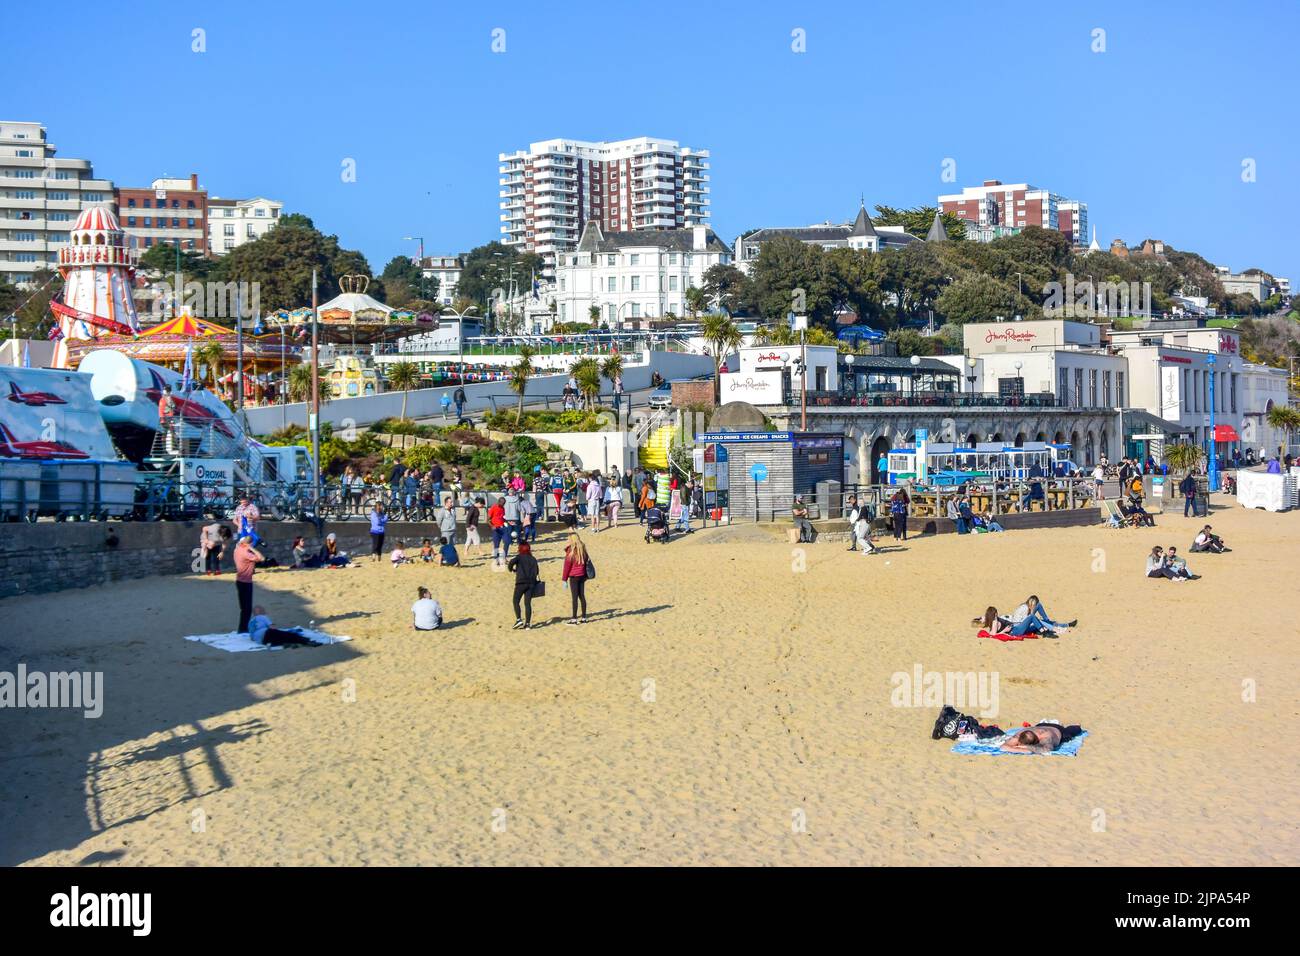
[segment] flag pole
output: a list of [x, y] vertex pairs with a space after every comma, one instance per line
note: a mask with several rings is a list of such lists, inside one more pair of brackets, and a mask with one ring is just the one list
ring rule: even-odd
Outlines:
[[242, 304], [240, 300], [238, 290], [235, 290], [235, 314], [237, 339], [236, 358], [236, 410], [242, 413], [244, 384], [243, 379], [243, 348], [242, 325]]

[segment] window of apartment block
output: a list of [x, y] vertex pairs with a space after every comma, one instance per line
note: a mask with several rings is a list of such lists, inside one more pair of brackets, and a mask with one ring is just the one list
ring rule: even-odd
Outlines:
[[1083, 407], [1083, 369], [1074, 369], [1074, 381], [1073, 404], [1076, 407]]
[[1124, 390], [1125, 384], [1125, 374], [1122, 372], [1116, 372], [1116, 405], [1124, 407], [1126, 403]]
[[615, 266], [617, 263], [617, 256], [612, 254], [607, 256], [607, 266]]
[[195, 228], [195, 220], [192, 218], [187, 218], [187, 228]]
[[1236, 413], [1238, 409], [1237, 394], [1239, 379], [1239, 375], [1234, 372], [1231, 376], [1231, 386], [1230, 390], [1231, 396], [1231, 412]]
[[148, 198], [144, 198], [142, 201], [143, 208], [152, 208], [152, 200]]
[[254, 212], [254, 217], [265, 217], [265, 210], [261, 208], [257, 208]]
[[35, 179], [35, 174], [34, 170], [19, 169], [12, 171], [12, 175], [16, 178], [27, 179]]
[[143, 217], [143, 227], [151, 227], [152, 223], [151, 217]]
[[1103, 374], [1103, 398], [1102, 405], [1106, 407], [1112, 406], [1111, 398], [1112, 392], [1112, 373], [1106, 370]]
[[127, 223], [128, 227], [134, 227], [136, 224], [136, 217], [127, 217]]
[[233, 224], [226, 224], [223, 228], [223, 232], [224, 236], [230, 237], [234, 237], [234, 228]]
[[617, 278], [614, 276], [609, 276], [607, 280], [607, 292], [617, 292]]
[[630, 291], [636, 292], [641, 290], [641, 276], [631, 276], [631, 284]]
[[630, 308], [632, 317], [637, 318], [641, 316], [641, 307], [639, 303], [632, 303]]
[[614, 324], [617, 320], [617, 308], [613, 303], [607, 305], [607, 314], [609, 323]]
[[187, 200], [186, 207], [192, 209], [196, 208], [195, 200]]
[[678, 253], [669, 253], [668, 258], [668, 265], [678, 265]]
[[129, 208], [136, 208], [137, 204], [136, 199], [132, 198], [128, 198], [127, 204]]
[[52, 201], [68, 201], [70, 197], [69, 193], [60, 191], [58, 192], [53, 192], [49, 193], [47, 198]]
[[180, 201], [174, 198], [171, 202], [171, 208], [180, 208]]
[[668, 291], [678, 291], [678, 276], [674, 275], [668, 277], [669, 282]]
[[235, 244], [233, 240], [224, 240], [224, 250], [228, 251], [234, 248]]
[[1089, 383], [1090, 407], [1097, 407], [1099, 403], [1098, 386], [1098, 374], [1096, 369], [1090, 369], [1088, 373]]

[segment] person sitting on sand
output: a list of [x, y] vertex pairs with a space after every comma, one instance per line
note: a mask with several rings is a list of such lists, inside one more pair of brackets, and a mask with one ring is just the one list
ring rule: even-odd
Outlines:
[[258, 605], [252, 608], [253, 615], [249, 622], [249, 635], [256, 643], [274, 646], [319, 646], [321, 642], [310, 639], [296, 631], [282, 630], [274, 627], [263, 606]]
[[436, 600], [432, 599], [429, 589], [425, 587], [418, 587], [417, 592], [417, 601], [412, 605], [413, 621], [413, 628], [418, 631], [431, 631], [436, 629], [441, 625], [443, 615], [441, 606]]
[[1177, 577], [1185, 579], [1193, 579], [1196, 577], [1191, 574], [1187, 566], [1185, 559], [1178, 555], [1176, 547], [1170, 546], [1167, 551], [1165, 557], [1165, 564]]
[[430, 538], [423, 538], [419, 556], [421, 561], [428, 563], [434, 561], [434, 550]]
[[1165, 578], [1177, 581], [1187, 580], [1174, 572], [1167, 564], [1161, 547], [1156, 545], [1146, 559], [1145, 572], [1147, 578]]
[[972, 626], [977, 626], [983, 631], [993, 635], [1004, 633], [1010, 630], [1010, 625], [1000, 616], [996, 607], [988, 606], [983, 616], [972, 619]]
[[319, 562], [312, 564], [312, 559], [307, 556], [307, 551], [304, 536], [296, 536], [293, 541], [291, 549], [294, 569], [304, 569], [310, 567], [319, 566]]
[[339, 549], [336, 534], [331, 532], [326, 537], [320, 553], [321, 562], [328, 568], [347, 567], [350, 563], [350, 557], [348, 553]]
[[1219, 536], [1213, 534], [1210, 525], [1206, 525], [1197, 535], [1191, 548], [1192, 553], [1224, 553], [1230, 551]]
[[1002, 532], [1006, 529], [990, 514], [974, 514], [972, 518], [972, 530], [978, 533], [993, 533]]
[[439, 551], [438, 562], [439, 566], [460, 566], [460, 561], [454, 545], [451, 539], [445, 537], [440, 539], [441, 543]]
[[390, 552], [390, 559], [393, 567], [410, 562], [404, 550], [404, 542], [399, 538]]
[[1062, 745], [1079, 736], [1085, 731], [1078, 725], [1065, 726], [1049, 722], [1040, 722], [1031, 728], [1027, 728], [1012, 734], [1001, 745], [1001, 749], [1008, 752], [1029, 753], [1048, 753], [1058, 750]]
[[1007, 624], [1006, 632], [1014, 636], [1022, 636], [1028, 634], [1040, 634], [1046, 637], [1060, 637], [1060, 632], [1077, 624], [1077, 619], [1069, 622], [1055, 622], [1050, 618], [1036, 595], [1030, 595], [1024, 602], [1002, 620]]
[[1118, 511], [1136, 526], [1156, 527], [1153, 516], [1146, 512], [1141, 505], [1140, 499], [1130, 497], [1127, 506], [1123, 500], [1117, 502]]

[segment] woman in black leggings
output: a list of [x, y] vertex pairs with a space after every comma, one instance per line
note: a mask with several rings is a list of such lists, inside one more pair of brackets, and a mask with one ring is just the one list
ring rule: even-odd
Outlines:
[[[584, 544], [577, 533], [569, 533], [561, 579], [566, 583], [571, 595], [571, 617], [567, 623], [574, 625], [587, 622], [587, 603], [585, 593], [585, 582], [590, 575], [591, 561]], [[579, 617], [579, 606], [581, 606], [581, 617]]]
[[[516, 617], [513, 629], [528, 629], [531, 625], [531, 603], [533, 592], [539, 578], [539, 569], [537, 561], [532, 555], [529, 543], [522, 542], [515, 557], [508, 562], [507, 569], [515, 572], [515, 584], [513, 594], [513, 606]], [[521, 617], [521, 598], [523, 602], [523, 613]]]

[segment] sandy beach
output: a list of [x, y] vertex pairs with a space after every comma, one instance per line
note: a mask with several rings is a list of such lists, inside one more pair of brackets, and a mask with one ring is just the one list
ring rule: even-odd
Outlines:
[[[279, 627], [306, 623], [355, 640], [325, 648], [232, 655], [181, 638], [235, 627], [233, 578], [169, 577], [5, 600], [0, 669], [102, 670], [106, 703], [98, 720], [67, 710], [0, 710], [0, 864], [281, 864], [1294, 864], [1300, 861], [1300, 774], [1285, 738], [1300, 703], [1295, 570], [1300, 559], [1300, 516], [1222, 508], [1211, 519], [1234, 553], [1186, 556], [1202, 580], [1180, 584], [1143, 578], [1143, 557], [1154, 543], [1186, 550], [1200, 521], [1162, 515], [1157, 529], [1078, 528], [915, 539], [883, 556], [861, 557], [832, 542], [797, 549], [760, 527], [714, 529], [661, 547], [644, 544], [635, 525], [586, 537], [600, 574], [588, 587], [595, 620], [582, 628], [561, 625], [569, 600], [559, 583], [562, 543], [545, 535], [537, 549], [550, 594], [535, 603], [541, 628], [511, 631], [510, 576], [495, 573], [482, 556], [460, 569], [371, 565], [345, 571], [259, 572], [256, 592]], [[1090, 732], [1077, 757], [968, 757], [929, 737], [937, 707], [895, 706], [892, 676], [922, 671], [996, 674], [1000, 726], [1054, 717]], [[1008, 643], [977, 639], [969, 621], [991, 603], [1007, 611], [1034, 592], [1056, 619], [1081, 619], [1066, 638]], [[418, 584], [431, 586], [451, 627], [428, 635], [411, 631], [409, 609]]]

